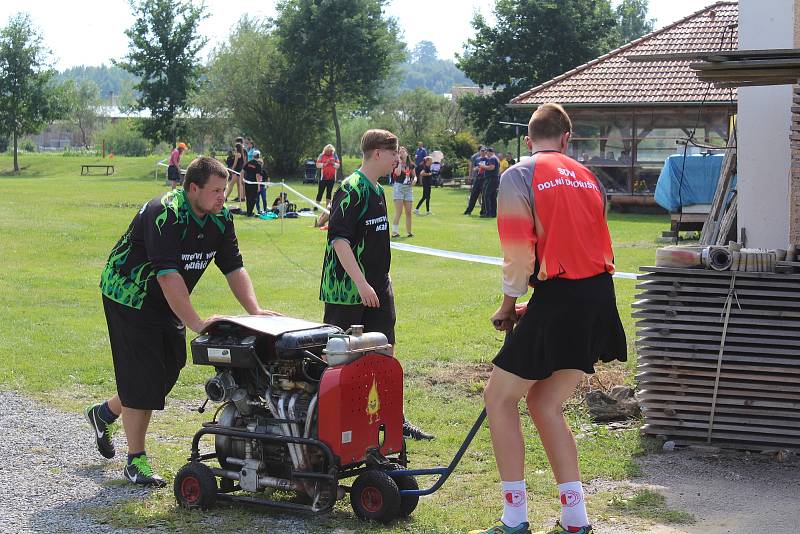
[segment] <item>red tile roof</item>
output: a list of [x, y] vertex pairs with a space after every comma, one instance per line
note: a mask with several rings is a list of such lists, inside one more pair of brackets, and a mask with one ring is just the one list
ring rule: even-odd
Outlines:
[[699, 80], [688, 64], [698, 60], [642, 62], [629, 62], [626, 56], [729, 50], [738, 49], [738, 2], [720, 1], [659, 30], [653, 32], [527, 91], [512, 99], [509, 104], [514, 107], [534, 107], [547, 102], [557, 102], [564, 105], [593, 104], [600, 106], [626, 104], [666, 104], [671, 103], [730, 102], [731, 95], [727, 89], [719, 89]]

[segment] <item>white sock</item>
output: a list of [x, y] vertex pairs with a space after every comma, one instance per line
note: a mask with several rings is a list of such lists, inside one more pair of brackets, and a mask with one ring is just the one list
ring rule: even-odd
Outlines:
[[399, 233], [399, 225], [392, 225], [392, 233], [395, 234]]
[[524, 479], [519, 481], [502, 482], [504, 509], [501, 521], [508, 527], [515, 527], [524, 522], [528, 522], [527, 503], [526, 488]]
[[586, 510], [584, 493], [581, 481], [569, 482], [558, 485], [560, 499], [562, 506], [561, 523], [565, 529], [586, 527], [590, 524]]

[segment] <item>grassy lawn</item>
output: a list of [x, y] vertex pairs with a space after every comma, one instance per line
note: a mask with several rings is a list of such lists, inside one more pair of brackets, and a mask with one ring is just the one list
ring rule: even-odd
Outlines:
[[[10, 176], [11, 158], [0, 155], [0, 346], [0, 387], [17, 390], [75, 412], [88, 402], [114, 393], [114, 380], [98, 286], [99, 274], [110, 250], [142, 203], [165, 190], [162, 177], [154, 179], [155, 158], [114, 158], [117, 171], [113, 176], [80, 176], [80, 166], [95, 160], [57, 155], [21, 155], [22, 175]], [[409, 445], [413, 467], [447, 464], [482, 407], [481, 394], [489, 363], [501, 343], [501, 336], [491, 328], [488, 320], [500, 301], [500, 270], [496, 267], [394, 251], [392, 269], [398, 317], [397, 354], [406, 372], [406, 413], [411, 420], [439, 436], [431, 443]], [[210, 528], [271, 530], [306, 531], [461, 532], [490, 522], [500, 514], [497, 478], [487, 429], [481, 431], [451, 480], [439, 492], [423, 499], [409, 521], [384, 528], [358, 522], [345, 498], [330, 517], [289, 522], [292, 517], [259, 509], [222, 507], [206, 514], [185, 512], [175, 506], [171, 487], [111, 509], [98, 509], [92, 512], [113, 524], [144, 528], [154, 526], [203, 531]], [[321, 320], [323, 307], [317, 298], [325, 236], [308, 217], [280, 222], [236, 219], [239, 244], [262, 305], [294, 317]], [[456, 251], [495, 256], [500, 254], [494, 221], [462, 216], [467, 190], [435, 189], [432, 195], [432, 217], [414, 218], [414, 237], [403, 242]], [[205, 399], [201, 387], [214, 369], [189, 365], [184, 371], [164, 413], [155, 416], [147, 450], [168, 479], [185, 463], [191, 436], [204, 418], [189, 409]], [[596, 426], [579, 444], [584, 479], [624, 479], [638, 472], [633, 457], [648, 447], [635, 428], [615, 432]], [[653, 263], [656, 236], [669, 224], [666, 216], [611, 215], [610, 224], [620, 271], [635, 272], [639, 265]], [[557, 493], [544, 453], [528, 419], [524, 418], [532, 525], [548, 524], [558, 513]], [[194, 293], [193, 302], [202, 315], [242, 313], [219, 272], [211, 267]], [[635, 282], [617, 279], [618, 304], [629, 339], [629, 362], [604, 368], [610, 375], [631, 382], [634, 367], [632, 305]], [[590, 512], [597, 518], [614, 516], [634, 523], [641, 520], [638, 508], [606, 495], [589, 498]], [[591, 423], [578, 402], [568, 410], [574, 429]], [[313, 197], [317, 188], [295, 182], [290, 185]], [[121, 476], [121, 461], [113, 464], [112, 476]]]

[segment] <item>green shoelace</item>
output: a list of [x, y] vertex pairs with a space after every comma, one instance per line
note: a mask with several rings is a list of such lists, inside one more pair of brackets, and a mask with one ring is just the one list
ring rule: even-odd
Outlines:
[[150, 465], [146, 455], [142, 455], [137, 457], [132, 460], [130, 465], [135, 466], [144, 476], [152, 477], [153, 473], [152, 467]]

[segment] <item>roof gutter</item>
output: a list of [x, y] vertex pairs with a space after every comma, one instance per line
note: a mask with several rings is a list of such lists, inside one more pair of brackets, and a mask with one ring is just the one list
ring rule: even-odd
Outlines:
[[[619, 103], [559, 103], [565, 108], [646, 108], [685, 107], [729, 106], [736, 103], [736, 99], [733, 100], [697, 102], [699, 101], [682, 102], [641, 102]], [[512, 109], [535, 109], [544, 104], [521, 104], [509, 103], [505, 106]]]

